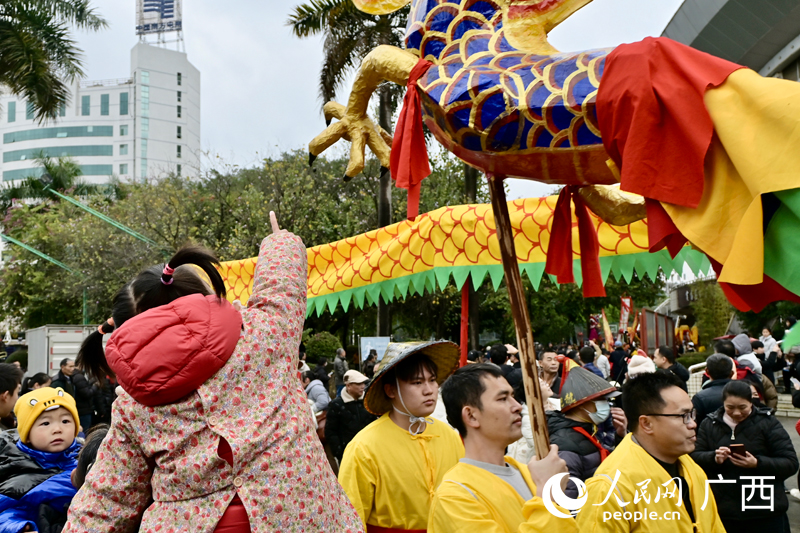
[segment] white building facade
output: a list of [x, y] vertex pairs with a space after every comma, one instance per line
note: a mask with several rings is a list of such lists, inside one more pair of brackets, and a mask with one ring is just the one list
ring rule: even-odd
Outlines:
[[186, 53], [140, 42], [131, 50], [130, 78], [96, 81], [82, 81], [73, 85], [69, 102], [62, 107], [57, 118], [40, 124], [35, 120], [33, 110], [23, 97], [7, 94], [0, 95], [0, 132], [2, 136], [0, 174], [4, 183], [8, 185], [31, 176], [38, 177], [42, 171], [33, 161], [40, 152], [51, 157], [69, 156], [81, 166], [85, 183], [105, 184], [114, 176], [126, 181], [162, 177], [172, 173], [185, 176], [198, 175], [200, 156], [200, 72], [189, 62]]

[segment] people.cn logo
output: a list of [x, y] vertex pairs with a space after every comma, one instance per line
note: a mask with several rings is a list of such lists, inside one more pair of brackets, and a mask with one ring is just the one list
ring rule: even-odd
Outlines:
[[583, 481], [574, 477], [570, 477], [568, 481], [573, 483], [578, 488], [578, 498], [574, 499], [566, 495], [561, 488], [561, 480], [569, 473], [561, 473], [550, 478], [546, 483], [543, 490], [542, 499], [547, 510], [553, 515], [560, 518], [572, 518], [571, 514], [561, 512], [554, 504], [570, 511], [577, 511], [586, 504], [588, 497], [587, 488]]

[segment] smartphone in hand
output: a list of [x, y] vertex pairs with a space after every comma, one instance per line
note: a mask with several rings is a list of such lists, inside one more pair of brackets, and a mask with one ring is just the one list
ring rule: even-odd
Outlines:
[[743, 444], [732, 444], [728, 446], [730, 450], [732, 455], [736, 455], [740, 457], [744, 457], [746, 456], [746, 452], [745, 445]]

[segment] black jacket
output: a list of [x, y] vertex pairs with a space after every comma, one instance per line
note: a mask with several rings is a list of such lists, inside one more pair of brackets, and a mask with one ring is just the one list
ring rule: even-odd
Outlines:
[[680, 363], [676, 362], [667, 369], [677, 376], [683, 381], [683, 385], [681, 387], [684, 391], [688, 392], [688, 388], [687, 383], [690, 377], [689, 371]]
[[692, 397], [692, 402], [697, 412], [697, 416], [696, 420], [698, 427], [708, 415], [721, 407], [723, 403], [722, 398], [722, 390], [727, 383], [732, 379], [720, 379], [706, 382], [701, 390]]
[[74, 386], [70, 377], [66, 376], [60, 371], [53, 379], [51, 383], [51, 388], [61, 388], [75, 398], [75, 391]]
[[[93, 403], [97, 387], [90, 383], [87, 379], [82, 371], [76, 369], [71, 377], [74, 390], [73, 396], [75, 399], [77, 408], [79, 415], [92, 415], [94, 411]], [[84, 428], [85, 432], [89, 428]]]
[[362, 429], [378, 418], [367, 411], [363, 404], [363, 400], [354, 400], [345, 402], [342, 396], [338, 396], [328, 405], [325, 433], [326, 440], [334, 456], [340, 461], [347, 445], [355, 436]]
[[785, 357], [782, 353], [780, 357], [778, 357], [778, 351], [773, 351], [767, 355], [762, 363], [762, 374], [768, 378], [775, 385], [775, 378], [774, 373], [777, 371], [781, 371], [786, 365]]
[[[590, 440], [573, 428], [582, 428], [591, 435], [595, 432], [595, 427], [592, 423], [579, 422], [568, 418], [560, 411], [547, 412], [547, 423], [551, 443], [559, 446], [558, 456], [566, 462], [570, 475], [584, 481], [592, 477], [601, 463], [600, 451]], [[600, 444], [610, 452], [614, 450], [615, 438], [613, 434], [599, 430], [594, 436]], [[564, 493], [572, 498], [578, 498], [578, 490], [574, 483], [568, 483]]]
[[608, 357], [612, 367], [610, 376], [614, 381], [621, 382], [624, 378], [625, 374], [627, 371], [627, 360], [628, 354], [621, 348], [616, 348]]
[[[783, 488], [783, 481], [793, 475], [798, 469], [798, 460], [789, 435], [769, 409], [753, 408], [751, 415], [732, 430], [723, 420], [724, 408], [721, 407], [706, 418], [699, 428], [695, 451], [691, 455], [695, 462], [704, 469], [709, 479], [718, 479], [720, 474], [726, 479], [737, 479], [735, 484], [711, 483], [720, 516], [724, 520], [739, 520], [770, 517], [787, 512], [789, 503]], [[764, 480], [765, 485], [773, 486], [774, 511], [750, 508], [742, 511], [742, 484], [752, 482], [740, 480], [740, 476], [774, 476], [774, 480]], [[759, 464], [753, 469], [737, 467], [727, 460], [721, 465], [715, 462], [715, 450], [733, 443], [745, 445], [746, 450], [757, 458]], [[760, 500], [760, 490], [755, 490], [748, 506], [768, 505], [770, 499]], [[750, 489], [745, 489], [749, 496]]]

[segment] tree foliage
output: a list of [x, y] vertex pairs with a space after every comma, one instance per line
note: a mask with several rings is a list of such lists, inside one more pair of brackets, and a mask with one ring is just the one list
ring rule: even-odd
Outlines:
[[697, 322], [701, 343], [712, 348], [714, 338], [725, 335], [735, 310], [728, 301], [719, 285], [714, 282], [698, 282], [693, 287], [696, 298], [691, 304]]
[[80, 52], [70, 34], [70, 26], [80, 29], [96, 31], [107, 26], [106, 22], [98, 15], [87, 0], [0, 0], [0, 82], [13, 93], [23, 96], [35, 108], [37, 119], [55, 118], [60, 107], [67, 102], [69, 94], [69, 84], [82, 75]]
[[333, 360], [336, 354], [336, 350], [342, 347], [342, 343], [337, 337], [326, 331], [315, 333], [310, 328], [303, 331], [302, 340], [309, 360], [316, 361], [323, 359]]

